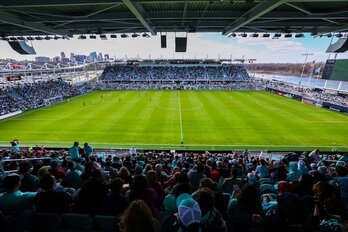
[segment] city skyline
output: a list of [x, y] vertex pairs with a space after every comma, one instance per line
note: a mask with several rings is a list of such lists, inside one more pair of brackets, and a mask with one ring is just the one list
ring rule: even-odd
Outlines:
[[[309, 58], [318, 62], [335, 57], [325, 52], [332, 39], [334, 43], [338, 38], [318, 37], [314, 38], [307, 33], [304, 38], [283, 38], [277, 39], [257, 37], [259, 38], [253, 38], [249, 36], [245, 38], [239, 36], [230, 38], [217, 33], [196, 33], [188, 35], [187, 53], [174, 53], [174, 42], [175, 37], [173, 33], [168, 33], [167, 40], [167, 49], [160, 49], [160, 36], [154, 36], [147, 38], [140, 37], [134, 38], [133, 37], [112, 39], [108, 36], [108, 40], [93, 39], [80, 40], [75, 36], [69, 40], [63, 40], [35, 41], [31, 42], [37, 53], [36, 55], [20, 55], [13, 51], [5, 41], [0, 41], [0, 59], [11, 58], [17, 60], [33, 60], [39, 56], [54, 58], [55, 57], [61, 57], [61, 53], [69, 54], [71, 53], [89, 56], [93, 51], [97, 51], [97, 58], [101, 54], [109, 54], [110, 58], [128, 58], [157, 59], [161, 58], [168, 59], [191, 59], [195, 58], [199, 59], [214, 58], [229, 59], [231, 58], [236, 59], [244, 57], [248, 59], [257, 59], [256, 63], [304, 63], [304, 57], [300, 54], [309, 52], [314, 54]], [[348, 53], [340, 53], [337, 58], [340, 59], [348, 58]]]

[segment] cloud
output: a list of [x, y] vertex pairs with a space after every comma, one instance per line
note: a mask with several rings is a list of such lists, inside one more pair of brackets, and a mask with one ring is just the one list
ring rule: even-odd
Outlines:
[[[210, 58], [231, 58], [240, 58], [244, 56], [247, 58], [255, 58], [259, 62], [303, 62], [302, 52], [312, 52], [311, 48], [303, 41], [312, 41], [310, 37], [304, 39], [298, 40], [283, 38], [279, 39], [263, 38], [240, 38], [242, 37], [231, 38], [225, 37], [218, 33], [189, 33], [188, 38], [187, 53], [175, 53], [175, 37], [174, 33], [167, 33], [167, 49], [160, 49], [160, 36], [153, 36], [149, 38], [138, 37], [122, 39], [122, 38], [103, 40], [98, 39], [94, 40], [78, 40], [77, 36], [70, 40], [33, 41], [33, 45], [37, 52], [37, 56], [48, 56], [50, 57], [59, 56], [63, 50], [68, 57], [71, 53], [88, 55], [92, 51], [107, 53], [118, 58], [126, 57], [131, 58], [136, 57], [157, 59], [162, 57], [170, 59], [193, 58], [202, 59], [207, 57]], [[36, 56], [25, 56], [15, 53], [5, 41], [0, 41], [0, 58], [12, 58], [20, 60], [28, 59], [33, 60]], [[319, 52], [314, 54], [313, 59], [318, 60], [326, 60], [328, 55], [324, 53], [326, 42], [323, 40], [323, 53]], [[348, 54], [340, 54], [338, 58], [348, 57]], [[179, 32], [178, 36], [182, 36]]]

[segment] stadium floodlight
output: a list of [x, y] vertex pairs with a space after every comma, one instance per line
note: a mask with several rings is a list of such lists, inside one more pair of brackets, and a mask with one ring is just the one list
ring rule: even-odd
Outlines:
[[144, 34], [143, 32], [142, 37], [147, 38], [151, 37], [150, 36], [149, 34], [145, 33]]
[[229, 38], [236, 37], [236, 34], [234, 32], [229, 35], [228, 36]]
[[247, 34], [245, 33], [238, 35], [244, 38], [248, 37], [247, 36]]
[[81, 35], [77, 38], [83, 40], [87, 38], [85, 35]]
[[22, 36], [18, 37], [17, 36], [17, 40], [24, 40], [26, 39]]
[[56, 35], [52, 38], [55, 40], [61, 39], [62, 38]]
[[90, 35], [89, 38], [92, 39], [96, 39], [97, 38], [96, 35]]
[[132, 38], [135, 38], [139, 36], [139, 34], [135, 33], [133, 33], [132, 36]]
[[257, 33], [255, 33], [251, 35], [251, 37], [256, 38], [260, 37], [259, 36], [259, 34]]
[[121, 33], [121, 38], [127, 38], [129, 36], [127, 34], [123, 33], [122, 35]]
[[101, 34], [100, 37], [101, 40], [107, 40], [107, 36], [105, 34]]
[[284, 35], [284, 38], [291, 38], [292, 36], [292, 34], [290, 33], [288, 33]]
[[332, 34], [330, 33], [326, 35], [328, 36], [326, 37], [331, 38], [332, 36]]
[[26, 38], [29, 42], [30, 41], [35, 40], [35, 38], [30, 36]]
[[37, 36], [36, 35], [35, 40], [43, 40], [43, 38], [39, 36]]
[[112, 39], [117, 38], [117, 35], [116, 34], [112, 34], [111, 36], [110, 34], [110, 38], [114, 38]]
[[44, 39], [46, 40], [50, 40], [52, 38], [48, 36], [45, 36]]
[[339, 33], [335, 35], [338, 39], [339, 38], [343, 37], [343, 34], [341, 33]]
[[282, 34], [280, 33], [275, 33], [273, 38], [280, 38]]
[[264, 38], [269, 38], [270, 36], [270, 34], [268, 33], [266, 33], [261, 36]]
[[18, 39], [15, 37], [10, 37], [9, 39], [13, 41], [16, 41]]
[[303, 33], [299, 33], [295, 35], [295, 38], [304, 38], [305, 37]]

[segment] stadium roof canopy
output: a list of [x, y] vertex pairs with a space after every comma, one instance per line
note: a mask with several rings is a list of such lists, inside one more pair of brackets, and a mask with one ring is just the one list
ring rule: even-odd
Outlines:
[[286, 33], [309, 32], [322, 34], [332, 32], [348, 32], [348, 0], [342, 0], [205, 0], [9, 0], [0, 2], [0, 36], [39, 35], [61, 35], [117, 33], [149, 32], [153, 34], [172, 31], [203, 32], [220, 32], [225, 35], [235, 32], [279, 32]]

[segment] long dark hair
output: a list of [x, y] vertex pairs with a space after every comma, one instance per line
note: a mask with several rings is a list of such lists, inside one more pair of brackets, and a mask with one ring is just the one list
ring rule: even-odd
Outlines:
[[149, 208], [146, 203], [142, 200], [134, 200], [127, 209], [122, 215], [120, 219], [120, 228], [122, 232], [151, 232], [156, 231], [154, 217], [153, 219], [151, 211]]

